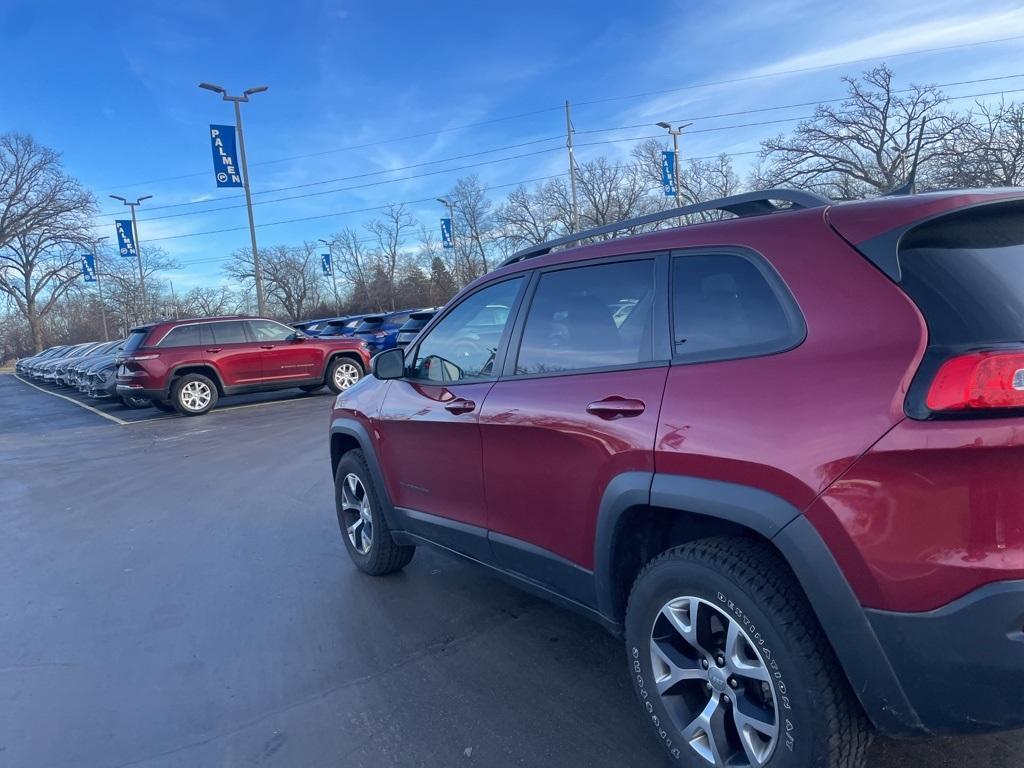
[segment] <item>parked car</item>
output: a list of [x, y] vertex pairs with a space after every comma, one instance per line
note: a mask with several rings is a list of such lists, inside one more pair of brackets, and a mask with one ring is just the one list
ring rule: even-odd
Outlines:
[[324, 318], [296, 323], [291, 324], [293, 328], [302, 332], [309, 336], [317, 336], [327, 327], [329, 323], [344, 318], [332, 317], [330, 318]]
[[436, 313], [437, 309], [430, 309], [426, 310], [422, 310], [411, 313], [408, 320], [401, 326], [396, 336], [396, 346], [404, 347], [413, 341], [422, 329]]
[[56, 365], [54, 373], [54, 382], [57, 386], [68, 387], [74, 387], [76, 383], [75, 379], [77, 367], [87, 364], [97, 356], [102, 354], [117, 345], [118, 342], [107, 342], [97, 342], [82, 354], [72, 358], [68, 358]]
[[184, 415], [198, 415], [209, 411], [222, 395], [297, 387], [305, 391], [314, 391], [326, 385], [336, 392], [347, 389], [362, 377], [370, 361], [367, 344], [354, 339], [311, 338], [274, 320], [236, 316], [174, 321], [165, 321], [133, 329], [119, 357], [115, 391], [119, 397], [148, 398], [157, 409], [173, 409]]
[[72, 346], [59, 355], [53, 357], [33, 366], [32, 370], [35, 378], [47, 384], [57, 384], [58, 368], [62, 371], [68, 362], [86, 354], [101, 342], [88, 342]]
[[[863, 767], [873, 729], [896, 737], [975, 732], [1024, 727], [1024, 191], [1014, 190], [930, 193], [837, 204], [804, 192], [771, 189], [690, 206], [686, 212], [723, 211], [736, 217], [555, 250], [652, 220], [621, 222], [529, 248], [461, 291], [407, 349], [380, 353], [365, 383], [337, 397], [329, 431], [341, 539], [356, 567], [374, 576], [400, 570], [423, 543], [466, 557], [623, 635], [630, 678], [655, 737], [681, 765]], [[508, 307], [497, 342], [466, 344], [468, 325], [488, 306]]]
[[356, 328], [352, 331], [352, 336], [366, 342], [372, 354], [393, 348], [397, 345], [398, 332], [416, 310], [404, 310], [397, 312], [365, 316]]
[[366, 315], [352, 315], [331, 319], [326, 321], [323, 327], [318, 329], [318, 336], [350, 336], [360, 324]]
[[57, 345], [48, 348], [35, 355], [19, 359], [15, 365], [16, 375], [27, 375], [29, 366], [36, 362], [42, 361], [49, 357], [55, 356], [66, 348], [64, 345]]
[[24, 368], [25, 375], [34, 380], [38, 379], [39, 372], [42, 366], [51, 361], [64, 356], [73, 351], [75, 345], [61, 345], [63, 346], [53, 348], [43, 353], [34, 357], [25, 363]]

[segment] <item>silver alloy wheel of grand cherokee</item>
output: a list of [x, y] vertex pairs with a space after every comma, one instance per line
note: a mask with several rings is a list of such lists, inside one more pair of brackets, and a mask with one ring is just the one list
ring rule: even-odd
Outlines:
[[651, 630], [650, 653], [658, 694], [683, 740], [707, 765], [760, 768], [771, 758], [779, 736], [779, 710], [771, 672], [745, 630], [732, 618], [707, 601], [697, 597], [683, 596], [671, 600], [661, 608]]
[[353, 362], [344, 361], [337, 365], [334, 370], [333, 375], [334, 383], [338, 390], [346, 390], [360, 380], [361, 373], [359, 369]]
[[190, 411], [201, 411], [208, 405], [212, 397], [212, 392], [210, 386], [204, 382], [193, 380], [185, 383], [181, 388], [179, 395], [179, 399], [183, 407]]
[[341, 508], [344, 526], [350, 542], [357, 552], [364, 555], [368, 553], [373, 542], [373, 519], [370, 504], [370, 500], [361, 480], [355, 473], [349, 473], [343, 478]]

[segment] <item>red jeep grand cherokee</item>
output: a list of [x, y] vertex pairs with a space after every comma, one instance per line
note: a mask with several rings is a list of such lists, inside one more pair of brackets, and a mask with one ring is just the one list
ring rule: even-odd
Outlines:
[[642, 217], [527, 249], [462, 291], [407, 348], [375, 356], [373, 375], [337, 398], [330, 429], [338, 515], [345, 545], [358, 569], [386, 574], [407, 565], [417, 545], [428, 543], [478, 562], [625, 635], [629, 676], [655, 735], [678, 764], [690, 766], [861, 766], [873, 728], [892, 736], [966, 732], [1024, 726], [1024, 190], [935, 193], [838, 204], [805, 193], [772, 189], [684, 208], [684, 215], [719, 209], [735, 217], [561, 250], [554, 248], [669, 216]]
[[310, 392], [327, 385], [335, 392], [343, 391], [361, 378], [369, 363], [369, 353], [365, 343], [353, 339], [311, 338], [274, 320], [236, 316], [227, 316], [155, 323], [133, 329], [118, 360], [116, 387], [118, 396], [150, 398], [155, 406], [164, 410], [175, 410], [184, 415], [199, 415], [213, 408], [219, 396], [296, 387]]

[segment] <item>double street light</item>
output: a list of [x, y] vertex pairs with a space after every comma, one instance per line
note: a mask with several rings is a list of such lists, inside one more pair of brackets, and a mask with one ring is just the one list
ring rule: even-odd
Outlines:
[[138, 232], [136, 213], [136, 208], [144, 201], [152, 198], [151, 195], [142, 196], [133, 201], [128, 200], [124, 197], [116, 195], [110, 195], [111, 198], [120, 201], [131, 209], [132, 233], [138, 264], [140, 283], [140, 322], [145, 322], [146, 318], [146, 294], [144, 272], [141, 256], [141, 249]]
[[247, 89], [239, 96], [232, 96], [221, 86], [204, 82], [199, 87], [221, 95], [223, 100], [233, 102], [238, 136], [240, 159], [250, 232], [258, 313], [261, 317], [266, 315], [262, 276], [257, 245], [245, 146], [240, 104], [249, 101], [251, 96], [268, 90], [268, 86], [260, 86]]

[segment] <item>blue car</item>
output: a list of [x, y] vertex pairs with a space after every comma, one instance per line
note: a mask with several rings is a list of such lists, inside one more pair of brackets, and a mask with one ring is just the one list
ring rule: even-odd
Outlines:
[[411, 309], [401, 311], [376, 315], [366, 315], [352, 333], [354, 337], [366, 342], [372, 355], [397, 346], [398, 332], [416, 310]]
[[367, 315], [352, 315], [331, 319], [326, 321], [323, 327], [319, 329], [318, 335], [323, 336], [350, 336], [356, 329]]
[[318, 336], [326, 329], [331, 322], [345, 318], [333, 317], [328, 317], [296, 323], [292, 323], [292, 327], [300, 331], [309, 336]]

